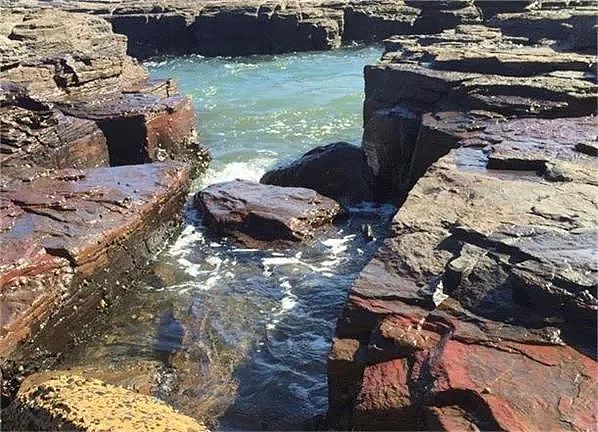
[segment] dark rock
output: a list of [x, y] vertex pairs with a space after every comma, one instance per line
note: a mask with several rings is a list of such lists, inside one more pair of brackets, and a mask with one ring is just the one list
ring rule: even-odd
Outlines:
[[247, 5], [239, 4], [219, 5], [213, 7], [209, 5], [201, 11], [191, 26], [195, 41], [194, 51], [206, 56], [263, 54], [313, 50], [324, 50], [338, 47], [340, 43], [340, 23], [342, 19], [342, 12], [324, 8], [283, 8], [254, 4], [249, 1]]
[[[46, 327], [37, 339], [54, 345], [65, 341], [65, 333], [76, 331], [78, 321], [92, 319], [91, 310], [103, 299], [107, 302], [127, 280], [133, 280], [148, 259], [161, 249], [177, 228], [181, 218], [180, 209], [185, 201], [190, 171], [181, 163], [163, 163], [111, 168], [51, 170], [30, 168], [25, 179], [21, 168], [4, 168], [0, 196], [2, 219], [0, 234], [1, 253], [0, 266], [0, 356], [5, 359], [18, 342], [35, 335], [40, 327]], [[60, 322], [69, 326], [66, 331], [60, 327]]]
[[[557, 119], [523, 119], [492, 123], [476, 133], [465, 132], [457, 147], [433, 164], [416, 184], [393, 220], [391, 234], [354, 284], [337, 327], [337, 340], [352, 340], [351, 352], [364, 354], [347, 356], [343, 363], [337, 361], [337, 341], [329, 359], [330, 408], [329, 415], [330, 426], [365, 429], [459, 429], [468, 426], [482, 430], [519, 430], [531, 428], [577, 430], [592, 428], [596, 420], [592, 408], [597, 389], [592, 383], [597, 366], [595, 317], [597, 310], [598, 269], [593, 259], [598, 213], [594, 198], [597, 192], [595, 157], [576, 151], [576, 142], [594, 142], [598, 129], [595, 117]], [[531, 162], [565, 171], [569, 181], [555, 183], [546, 180], [543, 170], [527, 171]]]
[[341, 142], [315, 148], [290, 164], [267, 172], [261, 179], [261, 183], [287, 187], [291, 186], [312, 189], [321, 194], [337, 201], [345, 205], [355, 204], [364, 201], [373, 201], [373, 176], [362, 149], [347, 143]]
[[202, 212], [204, 224], [220, 235], [230, 235], [240, 242], [248, 245], [277, 240], [288, 241], [299, 241], [311, 238], [316, 230], [332, 222], [341, 211], [340, 205], [310, 189], [273, 186], [241, 180], [211, 185], [196, 195], [195, 202]]
[[532, 43], [551, 41], [555, 42], [558, 48], [594, 54], [596, 49], [596, 40], [594, 36], [596, 31], [596, 17], [598, 10], [595, 4], [589, 4], [578, 8], [571, 8], [564, 5], [553, 9], [544, 8], [516, 13], [506, 13], [497, 15], [489, 21], [490, 25], [501, 29], [505, 35], [526, 37]]
[[392, 1], [378, 1], [374, 2], [362, 1], [360, 2], [350, 2], [345, 9], [344, 16], [343, 34], [342, 35], [343, 41], [361, 41], [366, 42], [379, 41], [396, 34], [408, 34], [413, 32], [413, 24], [420, 12], [417, 8], [408, 6], [400, 2]]

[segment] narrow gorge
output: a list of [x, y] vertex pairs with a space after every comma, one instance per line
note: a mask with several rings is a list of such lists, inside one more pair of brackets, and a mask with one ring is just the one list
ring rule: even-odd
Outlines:
[[254, 1], [250, 0], [10, 0], [0, 5], [0, 366], [2, 374], [2, 424], [6, 430], [553, 430], [592, 431], [597, 423], [598, 376], [596, 323], [598, 278], [598, 143], [596, 49], [598, 8], [591, 1], [355, 0]]

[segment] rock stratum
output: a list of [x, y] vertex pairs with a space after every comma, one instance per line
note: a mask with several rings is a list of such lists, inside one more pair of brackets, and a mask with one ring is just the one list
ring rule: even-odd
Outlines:
[[[12, 400], [23, 374], [35, 368], [33, 359], [39, 356], [51, 358], [84, 332], [102, 310], [113, 303], [143, 275], [147, 264], [178, 231], [191, 178], [204, 170], [209, 160], [207, 152], [197, 143], [194, 112], [189, 99], [178, 94], [175, 82], [151, 80], [145, 68], [127, 54], [127, 37], [113, 32], [109, 23], [100, 17], [62, 11], [55, 8], [15, 7], [3, 5], [0, 17], [0, 216], [0, 357], [3, 375], [2, 406]], [[31, 429], [22, 423], [19, 428]]]
[[[248, 0], [173, 0], [159, 1], [137, 0], [81, 1], [59, 0], [43, 1], [37, 0], [28, 2], [17, 0], [14, 7], [51, 7], [79, 13], [83, 12], [109, 20], [116, 32], [127, 35], [129, 39], [129, 54], [139, 58], [159, 54], [186, 54], [195, 53], [207, 56], [265, 54], [338, 48], [342, 43], [357, 41], [366, 42], [379, 41], [394, 34], [433, 33], [462, 24], [472, 24], [491, 19], [501, 12], [520, 13], [532, 2], [527, 0], [506, 2], [481, 0], [440, 1], [378, 0], [298, 0], [290, 1], [270, 0], [266, 1]], [[503, 22], [514, 33], [520, 32], [521, 26], [515, 17]], [[542, 13], [538, 18], [538, 27], [545, 26]]]
[[598, 277], [596, 254], [598, 241], [597, 170], [598, 124], [596, 106], [595, 39], [597, 8], [546, 5], [524, 12], [498, 12], [483, 24], [460, 24], [433, 34], [400, 34], [385, 40], [385, 52], [378, 64], [366, 67], [363, 147], [375, 175], [378, 198], [399, 204], [388, 238], [354, 284], [339, 320], [328, 364], [329, 394], [328, 422], [332, 428], [366, 430], [595, 430], [598, 387], [596, 328]]

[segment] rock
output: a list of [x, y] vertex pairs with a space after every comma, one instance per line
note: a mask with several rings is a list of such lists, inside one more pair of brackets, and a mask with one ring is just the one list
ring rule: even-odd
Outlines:
[[109, 155], [105, 137], [95, 122], [66, 115], [47, 104], [38, 102], [28, 96], [24, 88], [8, 82], [0, 82], [0, 87], [6, 99], [0, 103], [0, 134], [2, 138], [0, 145], [0, 162], [3, 167], [11, 166], [36, 165], [49, 168], [88, 168], [109, 165]]
[[548, 41], [555, 42], [559, 49], [586, 52], [593, 55], [596, 50], [596, 38], [588, 36], [596, 31], [596, 15], [598, 11], [595, 4], [589, 3], [576, 8], [565, 7], [565, 5], [552, 9], [542, 7], [538, 9], [522, 12], [498, 14], [488, 22], [491, 26], [500, 28], [504, 34], [512, 36], [522, 36], [529, 39], [530, 43], [536, 43]]
[[375, 1], [377, 2], [363, 1], [349, 2], [344, 12], [343, 41], [361, 41], [366, 42], [379, 41], [396, 34], [408, 34], [413, 32], [413, 24], [419, 15], [420, 11], [417, 6], [411, 7], [400, 2], [392, 1]]
[[[83, 167], [132, 164], [177, 159], [189, 162], [197, 174], [205, 170], [210, 156], [196, 142], [194, 113], [190, 100], [177, 94], [176, 84], [169, 80], [150, 80], [144, 67], [127, 55], [127, 38], [111, 31], [110, 24], [100, 17], [62, 11], [57, 8], [45, 8], [20, 9], [15, 7], [6, 11], [0, 20], [0, 50], [3, 54], [0, 72], [0, 80], [12, 86], [22, 86], [24, 94], [3, 105], [3, 129], [8, 130], [10, 152], [22, 154], [27, 148], [33, 153], [24, 159], [52, 168]], [[58, 144], [56, 135], [72, 143]], [[26, 143], [32, 140], [36, 142], [35, 149]], [[25, 124], [30, 116], [34, 119], [32, 125]], [[108, 162], [105, 152], [104, 146], [108, 147]]]
[[5, 419], [9, 428], [21, 430], [63, 430], [88, 431], [123, 430], [144, 430], [153, 429], [185, 432], [194, 431], [207, 431], [206, 427], [191, 418], [178, 413], [167, 405], [155, 398], [143, 395], [93, 379], [84, 378], [64, 371], [49, 373], [41, 373], [30, 376], [23, 384], [15, 400], [8, 408]]
[[107, 140], [110, 157], [110, 164], [114, 166], [136, 164], [173, 159], [187, 160], [192, 163], [196, 172], [201, 172], [206, 169], [209, 156], [206, 150], [199, 147], [195, 140], [195, 115], [190, 99], [180, 96], [164, 97], [149, 93], [126, 93], [112, 99], [99, 101], [87, 101], [79, 103], [60, 104], [59, 109], [72, 116], [95, 121]]
[[355, 204], [364, 201], [373, 201], [373, 176], [362, 149], [347, 143], [341, 142], [315, 148], [288, 165], [268, 171], [261, 179], [260, 183], [281, 186], [303, 187], [314, 190], [345, 205]]
[[590, 55], [558, 51], [548, 46], [529, 46], [527, 40], [517, 37], [504, 36], [499, 30], [477, 25], [460, 25], [454, 29], [431, 35], [394, 36], [385, 42], [386, 52], [379, 64], [366, 67], [365, 75], [366, 91], [363, 146], [377, 181], [379, 195], [402, 199], [413, 183], [437, 157], [445, 153], [454, 143], [441, 144], [428, 155], [419, 143], [425, 141], [431, 146], [431, 140], [417, 138], [430, 132], [431, 114], [427, 116], [426, 125], [421, 125], [426, 113], [436, 113], [443, 111], [467, 113], [460, 122], [450, 121], [458, 128], [468, 128], [467, 123], [479, 123], [484, 119], [491, 121], [520, 116], [547, 118], [588, 115], [595, 113], [594, 94], [597, 88], [589, 68], [594, 63]]
[[0, 268], [0, 358], [6, 358], [20, 341], [34, 337], [40, 326], [45, 327], [37, 346], [46, 343], [53, 345], [68, 342], [68, 334], [77, 330], [77, 321], [90, 319], [91, 311], [101, 300], [109, 301], [128, 280], [134, 280], [145, 264], [165, 243], [177, 229], [181, 219], [180, 211], [185, 201], [189, 178], [189, 169], [181, 163], [163, 163], [111, 168], [51, 170], [32, 168], [25, 173], [22, 168], [3, 168], [0, 208], [2, 212]]
[[[466, 132], [455, 147], [433, 164], [417, 182], [392, 222], [391, 234], [354, 284], [337, 326], [336, 337], [361, 355], [345, 355], [342, 363], [337, 360], [339, 350], [336, 341], [329, 362], [330, 405], [329, 421], [344, 428], [454, 430], [465, 428], [484, 430], [591, 430], [597, 422], [592, 402], [598, 397], [595, 379], [597, 373], [595, 316], [598, 309], [598, 268], [592, 257], [598, 219], [595, 197], [598, 191], [596, 157], [578, 152], [576, 142], [594, 142], [598, 134], [596, 117], [557, 119], [521, 119], [492, 123], [477, 131]], [[558, 167], [567, 177], [566, 181], [545, 177], [550, 167]]]
[[316, 230], [332, 222], [341, 212], [340, 206], [334, 201], [319, 194], [313, 190], [302, 188], [273, 186], [241, 180], [227, 182], [211, 185], [196, 195], [195, 202], [202, 212], [204, 224], [219, 235], [229, 235], [246, 245], [279, 240], [284, 241], [301, 241], [311, 238]]
[[298, 7], [282, 8], [274, 3], [270, 5], [247, 1], [246, 4], [206, 5], [190, 27], [195, 40], [194, 50], [200, 54], [209, 56], [224, 55], [242, 55], [279, 53], [295, 51], [324, 50], [339, 47], [341, 42], [340, 27], [342, 20], [342, 11], [312, 7], [308, 4]]

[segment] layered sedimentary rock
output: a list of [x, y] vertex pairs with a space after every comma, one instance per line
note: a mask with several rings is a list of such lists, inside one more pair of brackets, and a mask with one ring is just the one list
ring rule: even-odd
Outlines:
[[39, 102], [29, 96], [24, 87], [8, 82], [0, 82], [1, 97], [0, 106], [1, 117], [0, 122], [0, 163], [3, 167], [12, 166], [35, 165], [51, 168], [79, 168], [107, 166], [110, 158], [105, 136], [95, 122], [88, 120], [66, 115], [49, 104]]
[[189, 417], [180, 414], [159, 400], [108, 384], [96, 379], [84, 378], [64, 371], [30, 376], [23, 384], [14, 402], [7, 410], [4, 416], [7, 428], [18, 430], [67, 430], [87, 432], [113, 430], [129, 431], [154, 429], [167, 431], [198, 432], [207, 430], [204, 426]]
[[[32, 335], [51, 316], [60, 315], [68, 326], [66, 333], [77, 331], [76, 318], [102, 302], [108, 303], [163, 245], [176, 230], [181, 219], [180, 210], [185, 200], [189, 178], [189, 169], [181, 163], [161, 163], [112, 168], [49, 170], [33, 168], [29, 170], [4, 168], [0, 193], [2, 215], [0, 281], [1, 332], [0, 336], [0, 355], [5, 358], [18, 342]], [[53, 324], [59, 320], [54, 316]]]
[[331, 223], [341, 212], [341, 207], [332, 199], [325, 197], [310, 189], [294, 187], [284, 187], [268, 185], [241, 180], [211, 185], [197, 194], [195, 201], [203, 215], [205, 225], [220, 235], [229, 235], [244, 244], [249, 245], [272, 241], [299, 241], [311, 238], [316, 230]]
[[[127, 37], [113, 32], [109, 23], [98, 17], [52, 9], [16, 9], [3, 11], [0, 25], [0, 50], [2, 54], [0, 80], [22, 88], [15, 96], [6, 98], [2, 104], [3, 135], [9, 137], [6, 149], [10, 148], [11, 158], [29, 159], [36, 163], [43, 158], [30, 155], [23, 143], [27, 141], [45, 142], [34, 151], [41, 155], [45, 153], [55, 158], [68, 158], [70, 150], [56, 147], [79, 147], [71, 152], [83, 152], [80, 148], [89, 145], [91, 154], [71, 166], [122, 165], [176, 159], [191, 161], [199, 172], [208, 161], [207, 152], [196, 143], [194, 114], [190, 100], [177, 94], [176, 86], [170, 81], [150, 81], [146, 70], [127, 54]], [[108, 148], [108, 162], [100, 154], [102, 135]], [[53, 144], [52, 140], [79, 141], [70, 145]], [[55, 168], [69, 166], [67, 162], [54, 164]]]
[[318, 147], [311, 150], [300, 158], [287, 165], [269, 171], [260, 179], [261, 183], [281, 186], [302, 187], [314, 190], [345, 205], [356, 204], [363, 201], [373, 201], [373, 176], [362, 149], [347, 143], [340, 142]]
[[54, 0], [50, 2], [35, 1], [31, 2], [15, 1], [15, 7], [52, 7], [77, 12], [84, 12], [102, 17], [112, 23], [114, 30], [129, 37], [129, 53], [137, 58], [166, 53], [177, 54], [197, 53], [210, 56], [221, 55], [241, 55], [331, 49], [340, 46], [341, 42], [381, 40], [391, 35], [411, 33], [415, 29], [420, 32], [435, 32], [461, 24], [479, 23], [482, 19], [482, 13], [475, 5], [473, 0], [462, 0], [435, 2], [380, 0], [375, 2], [363, 0], [305, 0], [289, 2], [276, 0], [261, 1], [251, 0], [222, 0], [218, 1], [174, 0], [164, 2], [139, 0], [100, 2], [92, 0], [76, 1]]
[[420, 178], [393, 220], [391, 234], [373, 260], [365, 268], [351, 290], [337, 329], [337, 335], [329, 360], [330, 420], [335, 427], [394, 430], [592, 430], [597, 422], [594, 404], [598, 393], [598, 364], [595, 359], [598, 274], [595, 258], [598, 218], [595, 144], [598, 137], [598, 123], [595, 117], [558, 119], [520, 119], [487, 125], [459, 141], [459, 147], [440, 159]]
[[[433, 149], [434, 157], [425, 160], [427, 152], [419, 147], [437, 144], [425, 135], [435, 128], [433, 118], [425, 118], [424, 114], [446, 111], [462, 112], [462, 123], [459, 127], [456, 116], [452, 116], [453, 128], [472, 129], [479, 120], [510, 118], [521, 116], [547, 118], [588, 115], [595, 112], [595, 94], [597, 90], [593, 68], [594, 58], [587, 54], [559, 51], [547, 45], [529, 45], [527, 39], [504, 36], [499, 29], [475, 25], [465, 25], [433, 35], [394, 36], [386, 41], [386, 52], [379, 64], [365, 67], [366, 99], [364, 109], [364, 147], [384, 197], [396, 199], [408, 191], [418, 177], [433, 160], [447, 151], [456, 142], [441, 144], [445, 149]], [[413, 160], [418, 154], [424, 159]], [[438, 117], [448, 119], [445, 114]]]

